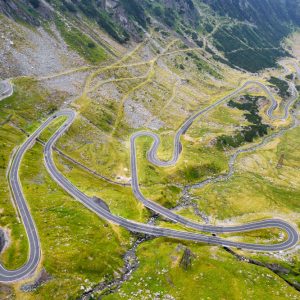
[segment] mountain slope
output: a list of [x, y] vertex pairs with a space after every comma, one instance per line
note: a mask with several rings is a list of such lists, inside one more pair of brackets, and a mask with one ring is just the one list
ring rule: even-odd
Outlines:
[[[203, 47], [218, 59], [228, 63], [252, 72], [255, 72], [267, 67], [273, 67], [277, 58], [288, 55], [282, 46], [282, 41], [292, 32], [295, 27], [300, 25], [300, 0], [273, 1], [267, 0], [234, 0], [228, 1], [206, 0], [160, 0], [156, 1], [144, 0], [139, 1], [135, 0], [65, 0], [61, 1], [53, 0], [44, 1], [40, 0], [0, 0], [0, 11], [17, 20], [22, 20], [36, 26], [56, 17], [58, 12], [68, 18], [80, 20], [85, 19], [100, 27], [119, 43], [128, 43], [130, 39], [137, 41], [143, 40], [146, 32], [158, 24], [160, 24], [194, 46]], [[46, 3], [52, 6], [51, 10]]]
[[[0, 245], [2, 230], [9, 241], [0, 258], [7, 269], [16, 269], [26, 262], [29, 247], [23, 225], [18, 218], [11, 198], [7, 175], [16, 150], [53, 112], [66, 108], [76, 111], [76, 119], [69, 129], [57, 142], [53, 157], [60, 172], [74, 185], [101, 206], [105, 204], [113, 214], [139, 222], [150, 223], [167, 228], [187, 230], [179, 224], [155, 216], [138, 201], [131, 189], [132, 178], [130, 147], [130, 137], [137, 131], [149, 130], [161, 137], [158, 157], [168, 161], [173, 154], [175, 133], [189, 117], [213, 104], [212, 109], [197, 118], [181, 138], [182, 150], [177, 165], [169, 168], [158, 167], [147, 161], [147, 153], [153, 139], [141, 136], [136, 142], [139, 183], [145, 197], [187, 218], [216, 225], [243, 224], [265, 218], [280, 218], [300, 229], [300, 176], [300, 127], [294, 127], [292, 119], [299, 117], [299, 104], [294, 106], [287, 121], [269, 118], [267, 114], [271, 99], [259, 85], [251, 84], [227, 101], [218, 102], [249, 82], [258, 81], [266, 86], [279, 104], [275, 113], [277, 117], [282, 116], [291, 95], [289, 86], [298, 68], [297, 61], [300, 57], [300, 32], [287, 40], [288, 54], [281, 43], [298, 23], [295, 1], [279, 1], [129, 0], [0, 0], [0, 78], [7, 78], [13, 85], [13, 95], [0, 101]], [[299, 299], [300, 257], [298, 249], [276, 253], [258, 253], [160, 237], [149, 240], [99, 218], [70, 196], [53, 181], [44, 165], [44, 144], [64, 120], [56, 117], [24, 156], [20, 171], [20, 181], [40, 238], [43, 259], [33, 276], [20, 283], [0, 286], [0, 299], [103, 299], [108, 300], [137, 299], [191, 300], [208, 299]], [[285, 240], [285, 233], [274, 228], [237, 234], [223, 234], [219, 236], [235, 241], [259, 244], [279, 243]], [[292, 54], [298, 59], [288, 58], [280, 61], [285, 68], [262, 69], [274, 66], [278, 57]], [[300, 75], [294, 81], [300, 92]], [[257, 75], [240, 69], [260, 71]], [[0, 79], [0, 95], [5, 88]], [[202, 188], [188, 189], [203, 184]], [[269, 10], [270, 16], [262, 18]]]

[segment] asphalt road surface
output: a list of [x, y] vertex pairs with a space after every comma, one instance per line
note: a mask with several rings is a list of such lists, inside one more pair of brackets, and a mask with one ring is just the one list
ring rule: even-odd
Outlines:
[[[35, 140], [40, 134], [52, 121], [54, 117], [50, 117], [47, 121], [43, 123], [41, 127], [34, 132], [24, 143], [18, 150], [12, 162], [11, 168], [9, 174], [9, 182], [14, 201], [25, 228], [29, 243], [29, 258], [26, 264], [17, 270], [7, 270], [0, 264], [0, 282], [11, 282], [19, 280], [29, 275], [33, 271], [35, 270], [39, 262], [41, 255], [40, 244], [35, 224], [32, 218], [25, 199], [23, 193], [21, 184], [19, 178], [19, 170], [22, 159], [25, 153], [31, 146], [35, 141]], [[63, 115], [63, 113], [58, 112], [56, 116]]]
[[[158, 136], [149, 132], [138, 132], [131, 137], [131, 152], [132, 186], [134, 192], [137, 198], [147, 207], [173, 221], [198, 230], [213, 233], [243, 232], [267, 228], [279, 228], [283, 230], [287, 233], [287, 239], [281, 243], [268, 245], [234, 242], [214, 236], [191, 232], [168, 229], [151, 225], [140, 223], [117, 216], [116, 216], [104, 207], [98, 204], [78, 189], [59, 172], [55, 165], [53, 158], [53, 148], [56, 141], [64, 134], [75, 119], [76, 113], [71, 110], [63, 110], [56, 113], [44, 122], [25, 142], [18, 150], [13, 160], [9, 175], [9, 181], [15, 203], [20, 215], [26, 231], [30, 247], [28, 260], [25, 265], [16, 270], [7, 270], [0, 264], [0, 282], [14, 282], [30, 275], [35, 271], [40, 260], [41, 254], [40, 244], [36, 227], [32, 218], [23, 194], [18, 172], [24, 154], [44, 129], [56, 118], [62, 116], [68, 117], [61, 127], [56, 131], [45, 145], [44, 152], [44, 158], [45, 164], [52, 178], [67, 192], [100, 217], [108, 221], [121, 226], [132, 232], [137, 232], [155, 236], [161, 236], [179, 239], [196, 241], [205, 243], [246, 249], [260, 251], [280, 251], [293, 247], [298, 243], [299, 239], [298, 233], [295, 228], [286, 222], [280, 219], [270, 219], [234, 226], [219, 226], [205, 225], [189, 220], [178, 215], [150, 200], [145, 199], [139, 189], [136, 162], [136, 158], [135, 139], [143, 135], [149, 135], [155, 140], [148, 154], [148, 159], [153, 163], [160, 166], [170, 166], [176, 163], [181, 151], [180, 136], [186, 132], [196, 118], [239, 93], [250, 84], [262, 84], [255, 82], [247, 82], [244, 86], [210, 106], [202, 110], [187, 120], [180, 128], [177, 132], [174, 141], [174, 147], [173, 158], [169, 161], [165, 162], [158, 159], [156, 154], [160, 141]], [[277, 103], [270, 93], [271, 104], [269, 109], [270, 117], [277, 106]]]
[[[223, 227], [218, 227], [196, 223], [189, 220], [163, 207], [157, 203], [147, 199], [143, 196], [139, 188], [136, 155], [136, 139], [143, 136], [149, 136], [154, 140], [150, 149], [147, 155], [150, 162], [155, 165], [161, 167], [166, 167], [173, 166], [178, 160], [182, 147], [180, 140], [181, 136], [189, 129], [195, 119], [213, 109], [217, 106], [231, 98], [245, 89], [250, 85], [257, 85], [264, 90], [268, 96], [270, 101], [270, 105], [266, 112], [267, 116], [272, 119], [277, 119], [284, 120], [288, 118], [290, 106], [295, 102], [298, 97], [298, 93], [294, 85], [291, 83], [290, 88], [292, 96], [290, 98], [287, 102], [284, 108], [283, 116], [279, 117], [272, 116], [277, 106], [277, 102], [267, 87], [260, 82], [252, 81], [248, 81], [240, 88], [235, 91], [231, 94], [221, 99], [215, 103], [200, 111], [188, 119], [178, 130], [175, 134], [173, 156], [169, 161], [161, 161], [157, 156], [157, 152], [160, 144], [160, 140], [159, 136], [151, 132], [142, 131], [135, 133], [131, 136], [131, 161], [132, 183], [132, 188], [135, 195], [139, 201], [143, 203], [143, 205], [161, 215], [175, 222], [177, 222], [198, 230], [217, 233], [228, 232], [238, 232], [247, 230], [247, 227], [252, 228], [251, 224], [241, 226], [227, 227], [225, 232]], [[261, 221], [263, 226], [272, 220], [265, 221]]]

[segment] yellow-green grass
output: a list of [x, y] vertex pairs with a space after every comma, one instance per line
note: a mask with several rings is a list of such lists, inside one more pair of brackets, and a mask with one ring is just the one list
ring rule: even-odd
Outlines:
[[[184, 225], [180, 223], [176, 223], [169, 220], [167, 219], [169, 218], [163, 218], [165, 217], [161, 216], [156, 219], [155, 225], [161, 227], [175, 230], [180, 231], [190, 232], [198, 234], [202, 234], [207, 236], [211, 236], [211, 233], [203, 232], [192, 228]], [[199, 217], [196, 221], [203, 224], [203, 221], [199, 220]], [[193, 219], [195, 219], [195, 215], [194, 214], [194, 218], [190, 218]], [[185, 242], [185, 240], [181, 240], [184, 242]]]
[[22, 223], [19, 221], [17, 212], [13, 205], [12, 198], [10, 192], [8, 180], [6, 176], [10, 160], [14, 149], [23, 142], [24, 138], [23, 134], [7, 124], [0, 127], [0, 200], [0, 227], [3, 228], [9, 232], [9, 238], [10, 242], [8, 248], [1, 255], [1, 263], [3, 263], [5, 267], [12, 269], [19, 267], [26, 261], [28, 250], [27, 238]]
[[130, 176], [129, 144], [121, 140], [109, 137], [96, 126], [80, 115], [72, 125], [69, 131], [57, 142], [57, 147], [70, 156], [79, 162], [87, 166], [101, 174], [115, 180], [117, 176], [125, 178], [119, 181], [128, 181]]
[[[155, 184], [151, 184], [148, 181], [147, 186], [143, 187], [142, 185], [141, 189], [144, 196], [144, 197], [150, 200], [158, 203], [165, 207], [170, 208], [168, 209], [175, 207], [178, 202], [179, 204], [179, 202], [181, 195], [181, 189], [174, 185]], [[153, 175], [151, 174], [146, 171], [149, 176]]]
[[[140, 263], [139, 267], [128, 282], [124, 283], [120, 290], [114, 294], [104, 297], [104, 299], [114, 300], [119, 299], [140, 299], [147, 296], [147, 299], [156, 299], [154, 294], [160, 292], [161, 296], [156, 296], [160, 299], [164, 299], [165, 295], [170, 295], [177, 299], [237, 299], [277, 299], [299, 299], [298, 292], [269, 270], [243, 262], [237, 260], [231, 255], [218, 247], [213, 247], [201, 244], [191, 243], [183, 243], [173, 240], [160, 238], [143, 243], [138, 249], [138, 255]], [[187, 271], [180, 267], [180, 262], [186, 245], [191, 250], [193, 255], [191, 267]]]
[[54, 131], [56, 130], [66, 121], [67, 117], [61, 117], [54, 119], [42, 132], [39, 137], [40, 140], [45, 142], [46, 141], [52, 136]]
[[14, 80], [14, 94], [10, 97], [0, 102], [0, 116], [1, 122], [0, 131], [1, 141], [0, 145], [1, 182], [0, 180], [1, 200], [0, 209], [1, 221], [0, 226], [8, 230], [10, 242], [9, 246], [1, 256], [1, 260], [7, 268], [14, 269], [21, 266], [27, 259], [28, 249], [27, 238], [22, 223], [19, 221], [16, 209], [14, 207], [11, 196], [7, 176], [9, 163], [13, 156], [14, 151], [24, 142], [25, 138], [24, 134], [10, 124], [12, 122], [30, 133], [38, 127], [40, 119], [44, 119], [58, 105], [64, 100], [59, 97], [55, 98], [50, 94], [32, 78], [20, 78]]
[[[198, 182], [208, 177], [217, 175], [217, 174], [225, 172], [228, 168], [226, 158], [224, 153], [214, 148], [202, 146], [201, 144], [196, 141], [189, 141], [182, 139], [183, 150], [176, 165], [166, 168], [157, 167], [151, 164], [146, 158], [146, 154], [151, 145], [152, 139], [144, 137], [137, 140], [137, 160], [140, 182], [144, 186], [150, 186], [156, 183], [182, 184], [184, 185]], [[170, 153], [174, 146], [172, 137], [164, 141], [158, 155], [160, 158], [167, 159], [171, 158]], [[164, 155], [165, 148], [168, 155]]]
[[198, 190], [193, 190], [192, 194], [201, 197], [199, 201], [199, 208], [207, 214], [215, 217], [218, 219], [224, 219], [231, 217], [240, 216], [244, 214], [261, 212], [286, 213], [294, 211], [299, 213], [299, 205], [298, 200], [300, 196], [300, 190], [288, 190], [282, 187], [272, 185], [264, 177], [249, 173], [237, 174], [227, 181], [217, 183], [208, 185]]
[[177, 176], [182, 179], [183, 183], [187, 185], [197, 182], [201, 181], [209, 177], [214, 177], [221, 173], [226, 173], [228, 169], [226, 158], [224, 152], [220, 151], [213, 147], [204, 146], [196, 142], [188, 141], [182, 141], [183, 148], [182, 153], [179, 161], [177, 165]]
[[277, 138], [262, 148], [255, 151], [247, 155], [242, 155], [237, 166], [239, 170], [247, 172], [252, 172], [263, 177], [272, 184], [279, 186], [288, 190], [300, 190], [299, 171], [300, 154], [298, 150], [300, 146], [299, 140], [300, 132], [300, 128], [298, 127], [285, 133], [281, 138]]
[[146, 63], [139, 62], [138, 65], [134, 64], [133, 65], [129, 64], [122, 64], [118, 66], [116, 65], [109, 66], [105, 68], [103, 68], [103, 72], [99, 73], [91, 82], [91, 89], [99, 84], [99, 82], [112, 79], [119, 80], [117, 79], [132, 77], [143, 76], [149, 69], [149, 63], [145, 62]]
[[109, 132], [112, 130], [112, 126], [115, 122], [116, 118], [115, 112], [117, 108], [117, 106], [114, 102], [110, 101], [106, 101], [106, 103], [100, 103], [96, 100], [91, 100], [93, 99], [86, 98], [84, 102], [80, 101], [85, 105], [80, 107], [80, 111], [83, 117], [84, 117], [91, 122], [94, 126], [98, 128], [102, 131], [105, 132]]
[[256, 244], [274, 244], [282, 242], [287, 239], [286, 233], [281, 230], [277, 228], [269, 228], [267, 229], [263, 229], [237, 233], [225, 234], [219, 235], [219, 236], [228, 240], [232, 240]]
[[59, 107], [64, 102], [64, 96], [57, 94], [52, 94], [48, 91], [33, 78], [18, 78], [13, 81], [14, 85], [14, 92], [12, 96], [1, 101], [0, 104], [0, 122], [7, 120], [8, 116], [12, 116], [9, 119], [30, 133], [39, 125], [39, 120], [44, 118]]
[[[237, 160], [237, 172], [232, 178], [226, 181], [208, 185], [201, 189], [197, 190], [193, 190], [193, 194], [200, 197], [199, 204], [200, 209], [211, 215], [221, 219], [237, 216], [249, 213], [261, 212], [278, 214], [283, 213], [299, 213], [300, 207], [298, 199], [300, 198], [300, 187], [298, 178], [300, 157], [298, 149], [299, 139], [299, 127], [284, 134], [281, 138], [269, 143], [264, 147], [249, 154], [244, 154]], [[282, 154], [284, 154], [283, 165], [278, 167], [279, 160]]]
[[[181, 215], [182, 216], [190, 220], [192, 220], [199, 223], [203, 223], [204, 225], [204, 221], [201, 216], [196, 215], [193, 207], [191, 206], [187, 206], [189, 207], [182, 207], [179, 209], [178, 209], [175, 211], [174, 212]], [[194, 202], [192, 199], [191, 202]], [[186, 226], [185, 229], [186, 231]]]
[[136, 144], [137, 154], [137, 162], [139, 182], [142, 191], [146, 198], [148, 198], [170, 208], [175, 206], [179, 199], [181, 195], [181, 190], [176, 186], [176, 182], [171, 177], [169, 172], [170, 168], [160, 168], [153, 165], [146, 159], [146, 154], [150, 147], [152, 139], [146, 137], [142, 137], [137, 140]]
[[105, 50], [98, 44], [88, 36], [78, 29], [74, 27], [70, 27], [70, 25], [66, 26], [66, 24], [57, 18], [56, 21], [56, 26], [70, 49], [77, 52], [80, 55], [88, 62], [94, 64], [98, 64], [105, 60], [108, 56]]
[[[105, 193], [106, 189], [105, 186], [109, 187], [108, 184], [101, 185], [101, 184], [97, 178], [96, 181], [93, 177], [83, 173], [82, 171], [81, 173], [79, 168], [77, 171], [75, 166], [70, 166], [70, 164], [64, 161], [65, 169], [59, 162], [60, 160], [56, 159], [57, 162], [64, 174], [74, 183], [88, 194], [91, 196], [97, 195], [97, 196], [101, 197], [109, 203], [111, 208], [113, 212], [118, 214], [124, 216], [124, 211], [129, 211], [128, 207], [124, 209], [124, 202], [118, 201], [119, 209], [118, 207], [114, 208], [115, 202], [108, 200], [112, 198], [111, 190], [116, 188], [111, 188]], [[237, 234], [233, 236], [241, 236], [242, 240], [246, 242], [268, 242], [271, 237], [273, 243], [278, 242], [278, 233], [276, 230], [262, 231], [244, 233], [240, 235]], [[182, 229], [180, 230], [186, 229], [181, 226], [168, 223], [164, 222], [159, 222], [158, 224], [168, 228]], [[137, 219], [135, 215], [126, 214], [125, 217], [133, 218]], [[117, 195], [117, 198], [120, 199], [121, 197]], [[100, 192], [100, 185], [102, 190]], [[132, 207], [132, 204], [128, 205]], [[226, 234], [224, 237], [228, 237]], [[84, 178], [84, 181], [81, 179]], [[124, 194], [124, 188], [123, 191]]]
[[286, 269], [287, 273], [286, 271], [281, 272], [280, 276], [292, 283], [296, 283], [300, 281], [300, 261], [299, 252], [298, 254], [296, 250], [294, 253], [287, 254], [282, 256], [280, 255], [265, 255], [260, 253], [256, 253], [248, 254], [252, 259], [255, 259], [268, 264], [276, 264]]
[[244, 125], [244, 126], [249, 124], [249, 122], [245, 119], [244, 115], [245, 111], [238, 110], [227, 106], [227, 103], [220, 105], [203, 117], [201, 119], [203, 123], [207, 119], [211, 122], [216, 122], [219, 126], [226, 127], [235, 127]]
[[30, 299], [48, 299], [75, 298], [81, 294], [80, 285], [86, 285], [85, 280], [95, 284], [106, 276], [113, 277], [113, 271], [123, 266], [122, 255], [125, 250], [124, 246], [128, 238], [128, 233], [121, 231], [115, 232], [114, 228], [101, 219], [67, 194], [52, 180], [43, 164], [43, 147], [37, 143], [25, 156], [21, 169], [20, 176], [24, 192], [39, 233], [42, 249], [42, 264], [53, 279], [32, 293], [19, 296]]
[[92, 198], [93, 197], [97, 197], [104, 200], [109, 207], [112, 213], [130, 219], [142, 222], [145, 222], [149, 217], [148, 213], [140, 203], [135, 198], [131, 191], [131, 187], [123, 187], [109, 183], [90, 174], [83, 170], [79, 167], [61, 157], [57, 154], [55, 154], [55, 161], [59, 169], [75, 186]]
[[[129, 233], [119, 227], [109, 226], [65, 193], [52, 181], [43, 165], [43, 147], [37, 143], [25, 156], [21, 169], [20, 175], [23, 189], [34, 219], [37, 226], [42, 246], [43, 260], [42, 264], [54, 279], [32, 294], [24, 294], [18, 291], [18, 297], [25, 299], [53, 299], [54, 295], [58, 299], [66, 295], [72, 298], [81, 294], [80, 285], [87, 285], [86, 279], [95, 284], [103, 279], [113, 275], [113, 271], [122, 266], [122, 257], [129, 240]], [[10, 201], [6, 180], [0, 181], [6, 184], [1, 187], [1, 191], [3, 203], [1, 203], [1, 226], [7, 226], [11, 231], [12, 245], [7, 249], [2, 257], [2, 261], [10, 268], [16, 268], [25, 262], [27, 255], [28, 247], [23, 225], [16, 222], [15, 211]], [[1, 126], [0, 134], [7, 135], [1, 151], [2, 163], [7, 169], [8, 159], [13, 147], [23, 141], [24, 136], [8, 125]], [[128, 202], [129, 188], [126, 193], [120, 191], [121, 187], [117, 189], [108, 192], [118, 200], [122, 199], [123, 209], [118, 202], [118, 209], [114, 212], [125, 212], [125, 217], [132, 217], [132, 209], [133, 203]], [[54, 121], [40, 137], [45, 141], [63, 121], [63, 117]], [[142, 210], [137, 210], [136, 219], [141, 220], [147, 217]], [[79, 172], [79, 176], [85, 177], [90, 183], [93, 178]], [[99, 186], [99, 182], [94, 182], [95, 190]], [[5, 178], [5, 168], [3, 167], [2, 177]], [[99, 196], [96, 192], [91, 194]]]

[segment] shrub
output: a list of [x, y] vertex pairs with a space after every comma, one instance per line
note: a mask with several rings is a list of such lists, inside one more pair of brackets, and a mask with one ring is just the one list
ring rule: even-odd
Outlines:
[[29, 0], [30, 4], [35, 8], [39, 8], [40, 4], [40, 0]]
[[216, 145], [218, 149], [225, 149], [229, 147], [236, 148], [240, 146], [245, 142], [253, 142], [256, 137], [262, 137], [267, 134], [269, 126], [262, 123], [262, 118], [258, 114], [258, 101], [259, 97], [252, 96], [246, 95], [245, 98], [247, 102], [243, 103], [238, 103], [231, 100], [229, 101], [228, 106], [238, 108], [238, 109], [248, 111], [244, 115], [247, 120], [253, 124], [248, 126], [243, 127], [241, 131], [232, 136], [228, 136], [224, 135], [218, 137]]

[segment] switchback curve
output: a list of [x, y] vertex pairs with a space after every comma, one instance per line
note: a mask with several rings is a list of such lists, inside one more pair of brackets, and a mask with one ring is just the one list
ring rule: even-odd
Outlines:
[[[157, 236], [162, 236], [180, 239], [190, 240], [212, 244], [241, 248], [258, 251], [281, 251], [295, 246], [299, 240], [298, 232], [291, 225], [284, 221], [279, 219], [273, 219], [250, 223], [242, 225], [225, 227], [217, 226], [204, 225], [190, 221], [179, 216], [160, 206], [158, 208], [158, 212], [168, 217], [172, 220], [202, 231], [218, 233], [231, 232], [242, 232], [252, 230], [275, 227], [286, 231], [287, 235], [287, 239], [282, 243], [270, 245], [266, 245], [234, 242], [214, 236], [209, 236], [203, 234], [169, 229], [136, 222], [114, 215], [104, 208], [98, 205], [86, 195], [80, 191], [61, 174], [57, 169], [54, 162], [52, 150], [56, 141], [69, 127], [73, 122], [76, 115], [74, 111], [70, 110], [64, 110], [56, 113], [45, 121], [25, 142], [19, 149], [13, 161], [9, 176], [9, 180], [16, 205], [18, 209], [25, 228], [29, 243], [29, 258], [25, 265], [16, 270], [7, 270], [0, 264], [0, 282], [14, 282], [22, 279], [35, 271], [40, 260], [41, 254], [40, 244], [36, 227], [32, 218], [22, 191], [18, 173], [21, 161], [25, 153], [31, 145], [44, 129], [51, 123], [53, 119], [62, 116], [68, 117], [64, 123], [52, 136], [46, 144], [44, 150], [44, 158], [45, 164], [52, 178], [64, 189], [88, 208], [102, 218], [108, 221], [119, 225], [133, 232], [137, 232]], [[237, 94], [245, 88], [249, 82], [233, 93], [225, 97], [214, 104], [199, 112], [187, 120], [180, 128], [175, 136], [173, 157], [169, 162], [164, 162], [157, 159], [156, 152], [160, 142], [158, 137], [151, 133], [146, 133], [154, 138], [154, 143], [149, 152], [148, 157], [150, 161], [161, 166], [168, 166], [176, 163], [181, 150], [180, 137], [191, 125], [196, 118]], [[131, 157], [135, 157], [135, 139], [142, 133], [138, 133], [131, 138]], [[140, 200], [138, 184], [137, 174], [136, 172], [135, 181], [133, 175], [133, 187], [134, 191]], [[136, 163], [132, 165], [132, 171], [136, 170]], [[150, 209], [156, 210], [157, 206]], [[276, 107], [272, 101], [274, 107], [273, 112]], [[154, 202], [147, 200], [154, 204]]]

